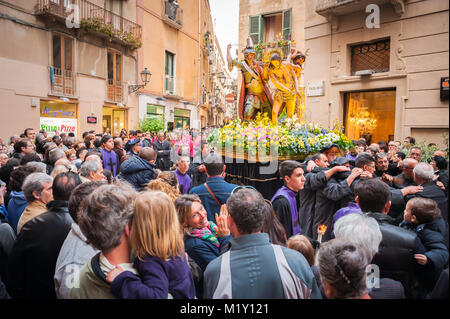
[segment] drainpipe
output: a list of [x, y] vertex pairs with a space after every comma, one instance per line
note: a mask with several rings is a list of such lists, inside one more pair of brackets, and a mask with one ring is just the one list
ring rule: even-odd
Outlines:
[[198, 113], [197, 116], [197, 120], [199, 123], [200, 130], [202, 126], [201, 119], [200, 104], [201, 98], [200, 100], [201, 92], [201, 57], [200, 59], [201, 44], [201, 0], [198, 0], [198, 60], [197, 58], [198, 64], [198, 78], [197, 83], [198, 87], [197, 106]]

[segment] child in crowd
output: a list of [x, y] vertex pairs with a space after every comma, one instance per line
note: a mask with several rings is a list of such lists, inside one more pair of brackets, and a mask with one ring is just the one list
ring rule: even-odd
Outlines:
[[423, 272], [427, 278], [425, 282], [429, 290], [432, 289], [442, 270], [448, 265], [449, 254], [445, 244], [444, 237], [446, 230], [446, 226], [436, 202], [431, 199], [420, 197], [414, 197], [408, 201], [404, 214], [404, 221], [398, 226], [408, 229], [410, 229], [417, 233], [426, 250], [425, 254], [415, 254], [414, 257], [419, 265], [423, 266]]
[[321, 283], [319, 270], [315, 264], [315, 250], [310, 240], [306, 236], [302, 235], [294, 235], [288, 239], [287, 244], [287, 248], [295, 250], [301, 253], [305, 258], [310, 266], [315, 278], [322, 296], [325, 300], [326, 295]]
[[131, 222], [130, 241], [132, 250], [135, 254], [134, 266], [140, 276], [137, 276], [129, 271], [125, 271], [118, 266], [108, 273], [106, 280], [111, 283], [111, 292], [116, 298], [127, 299], [167, 299], [171, 296], [175, 299], [195, 299], [195, 289], [193, 279], [184, 250], [183, 236], [173, 202], [168, 195], [158, 191], [140, 193], [136, 200], [133, 215]]

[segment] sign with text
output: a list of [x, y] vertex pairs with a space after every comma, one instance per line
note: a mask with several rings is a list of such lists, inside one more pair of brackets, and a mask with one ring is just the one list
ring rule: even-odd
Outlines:
[[230, 93], [226, 95], [225, 98], [226, 102], [231, 103], [235, 101], [235, 97], [234, 94]]
[[41, 101], [40, 106], [40, 117], [57, 118], [68, 118], [77, 119], [77, 109], [76, 104], [72, 104], [68, 103], [51, 101]]
[[97, 122], [97, 117], [89, 116], [87, 118], [87, 123], [96, 124]]
[[313, 96], [323, 96], [324, 94], [324, 82], [322, 79], [321, 81], [309, 82], [308, 83], [306, 89], [306, 94], [308, 97]]
[[441, 77], [440, 94], [440, 99], [443, 100], [448, 100], [449, 98], [449, 77]]
[[77, 136], [77, 119], [64, 118], [60, 118], [40, 117], [40, 129], [46, 130], [48, 137], [53, 137], [55, 134], [55, 130], [58, 134], [62, 133], [66, 133], [67, 134], [72, 132]]

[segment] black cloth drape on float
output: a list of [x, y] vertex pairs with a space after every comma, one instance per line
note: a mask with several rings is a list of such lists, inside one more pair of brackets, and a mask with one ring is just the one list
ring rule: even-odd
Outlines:
[[[268, 162], [263, 163], [261, 162], [250, 161], [242, 158], [232, 158], [223, 156], [224, 163], [226, 164], [226, 174], [225, 181], [238, 185], [250, 185], [257, 189], [264, 197], [266, 199], [270, 200], [278, 189], [284, 185], [280, 178], [278, 171], [278, 164], [272, 169], [267, 169], [274, 163]], [[265, 167], [269, 174], [265, 174], [264, 169]], [[261, 171], [262, 167], [264, 171]]]

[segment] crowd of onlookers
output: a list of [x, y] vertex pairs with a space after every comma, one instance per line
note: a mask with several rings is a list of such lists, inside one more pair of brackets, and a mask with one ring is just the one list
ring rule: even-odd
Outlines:
[[129, 298], [173, 299], [272, 298], [316, 299], [353, 298], [365, 299], [448, 298], [448, 162], [444, 151], [436, 151], [430, 163], [421, 160], [422, 151], [409, 136], [403, 143], [392, 141], [366, 145], [364, 138], [354, 142], [355, 147], [345, 152], [332, 143], [302, 162], [290, 160], [280, 161], [278, 173], [283, 185], [266, 199], [252, 186], [229, 184], [222, 156], [209, 147], [205, 135], [188, 130], [152, 133], [137, 131], [106, 133], [84, 132], [79, 140], [75, 135], [57, 134], [52, 136], [28, 128], [20, 136], [11, 136], [9, 143], [0, 142], [0, 298], [28, 298], [78, 299]]

